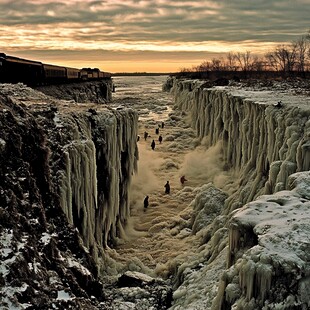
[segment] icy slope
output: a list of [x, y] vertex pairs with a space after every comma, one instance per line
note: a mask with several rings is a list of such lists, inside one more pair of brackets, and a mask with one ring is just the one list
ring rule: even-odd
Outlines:
[[289, 176], [288, 180], [291, 190], [281, 191], [271, 195], [264, 195], [246, 205], [235, 213], [230, 223], [229, 238], [228, 269], [223, 275], [217, 300], [214, 308], [231, 309], [231, 305], [239, 309], [309, 309], [310, 303], [309, 285], [310, 241], [309, 237], [310, 231], [310, 202], [309, 198], [310, 178], [310, 172], [301, 172]]

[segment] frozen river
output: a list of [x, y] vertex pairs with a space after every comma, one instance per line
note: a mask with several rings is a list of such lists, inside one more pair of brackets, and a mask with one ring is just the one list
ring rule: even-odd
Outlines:
[[[168, 93], [162, 91], [162, 86], [166, 79], [166, 75], [158, 77], [118, 77], [113, 79], [117, 90], [113, 95], [113, 104], [115, 108], [130, 107], [138, 111], [139, 117], [139, 131], [140, 139], [138, 143], [139, 154], [138, 171], [134, 176], [130, 192], [131, 210], [131, 217], [126, 228], [118, 242], [117, 247], [109, 252], [110, 257], [114, 264], [112, 270], [118, 274], [122, 273], [127, 270], [142, 272], [151, 276], [166, 279], [174, 278], [176, 283], [180, 280], [176, 272], [188, 268], [202, 268], [202, 261], [209, 250], [202, 243], [203, 236], [192, 232], [195, 197], [205, 191], [209, 182], [219, 183], [224, 178], [228, 178], [223, 169], [219, 147], [215, 146], [207, 151], [198, 141], [193, 130], [188, 124], [186, 115], [180, 111], [172, 109], [174, 105], [172, 96]], [[218, 280], [218, 275], [212, 270], [203, 291], [197, 287], [197, 296], [208, 290], [214, 295], [211, 288]], [[205, 297], [205, 303], [201, 303], [197, 297], [196, 309], [206, 309], [209, 299]], [[142, 202], [147, 194], [149, 198], [149, 206], [145, 211]], [[168, 180], [171, 186], [170, 194], [165, 194], [164, 186]], [[183, 186], [179, 179], [184, 174], [187, 180]], [[175, 297], [180, 298], [184, 295], [181, 291], [177, 291]], [[156, 144], [155, 149], [151, 149], [151, 143], [154, 139]], [[172, 309], [186, 309], [176, 304]], [[144, 141], [143, 134], [148, 131], [148, 138]], [[155, 131], [164, 121], [164, 128], [159, 127], [159, 133]], [[163, 143], [158, 142], [159, 135], [163, 137]], [[224, 268], [224, 258], [221, 262], [219, 268]], [[190, 294], [195, 294], [196, 288]]]

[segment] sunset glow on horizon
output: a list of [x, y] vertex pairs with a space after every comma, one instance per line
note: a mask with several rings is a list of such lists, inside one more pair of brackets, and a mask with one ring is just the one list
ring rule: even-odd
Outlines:
[[104, 71], [115, 72], [172, 72], [198, 65], [204, 61], [223, 56], [231, 51], [236, 52], [250, 51], [254, 54], [263, 55], [281, 44], [288, 44], [309, 32], [309, 0], [260, 0], [254, 3], [243, 0], [235, 1], [169, 1], [165, 0], [153, 1], [125, 0], [121, 1], [71, 0], [64, 1], [38, 0], [22, 0], [18, 1], [0, 0], [1, 18], [0, 51], [10, 55], [60, 65], [78, 67], [97, 67]]

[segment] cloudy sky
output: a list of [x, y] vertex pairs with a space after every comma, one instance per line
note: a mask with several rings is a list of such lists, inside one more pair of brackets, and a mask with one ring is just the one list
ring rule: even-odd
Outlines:
[[184, 0], [0, 0], [0, 50], [10, 55], [56, 64], [77, 67], [99, 67], [102, 71], [119, 72], [135, 72], [139, 71], [156, 72], [172, 72], [194, 66], [230, 51], [239, 52], [250, 51], [257, 54], [263, 54], [280, 44], [288, 44], [308, 32], [310, 28], [310, 0]]

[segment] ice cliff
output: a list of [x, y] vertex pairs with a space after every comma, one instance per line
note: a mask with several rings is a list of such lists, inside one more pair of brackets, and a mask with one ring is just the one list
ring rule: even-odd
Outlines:
[[[203, 238], [209, 251], [203, 250], [201, 256], [205, 256], [204, 264], [191, 273], [185, 267], [181, 267], [180, 276], [183, 282], [174, 295], [175, 303], [171, 309], [180, 309], [194, 307], [198, 309], [308, 309], [310, 305], [309, 285], [310, 263], [309, 251], [310, 243], [309, 235], [310, 143], [310, 112], [309, 97], [295, 94], [289, 89], [246, 88], [237, 86], [213, 87], [203, 81], [170, 79], [164, 87], [171, 90], [175, 99], [175, 107], [187, 115], [189, 123], [195, 128], [198, 136], [209, 147], [220, 144], [224, 169], [235, 175], [234, 190], [230, 189], [229, 196], [223, 204], [221, 212], [211, 225], [208, 220], [205, 227], [200, 227], [200, 231], [212, 232], [213, 238]], [[217, 251], [214, 236], [218, 236], [216, 244], [222, 244], [226, 239], [226, 247], [221, 251]], [[220, 271], [220, 267], [226, 255], [226, 271]], [[197, 287], [205, 287], [199, 302]], [[213, 278], [215, 271], [221, 279], [219, 283]]]
[[133, 110], [124, 108], [115, 110], [106, 105], [79, 104], [50, 97], [19, 84], [15, 85], [0, 84], [0, 223], [1, 257], [0, 280], [1, 309], [14, 307], [22, 309], [32, 305], [46, 309], [63, 309], [78, 305], [80, 309], [99, 309], [95, 305], [106, 298], [98, 277], [98, 269], [104, 269], [104, 248], [112, 244], [126, 222], [129, 212], [128, 189], [138, 156], [136, 144], [138, 115]]
[[[309, 101], [308, 97], [296, 96], [282, 92], [266, 90], [258, 91], [225, 87], [205, 88], [202, 81], [187, 81], [176, 83], [173, 88], [176, 104], [181, 110], [189, 112], [192, 125], [201, 139], [207, 136], [209, 147], [220, 141], [222, 142], [223, 158], [227, 169], [233, 169], [238, 172], [239, 184], [239, 189], [230, 199], [230, 211], [252, 200], [260, 194], [270, 194], [286, 188], [289, 175], [295, 172], [310, 170], [310, 140]], [[282, 107], [274, 106], [280, 101], [284, 103]]]

